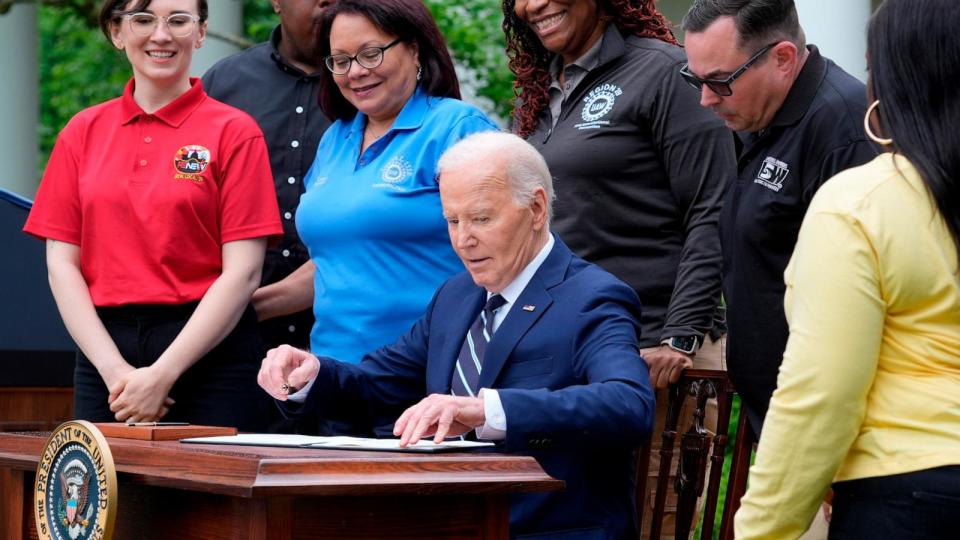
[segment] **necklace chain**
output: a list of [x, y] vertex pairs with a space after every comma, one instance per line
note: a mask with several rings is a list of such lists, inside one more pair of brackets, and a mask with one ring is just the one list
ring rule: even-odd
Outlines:
[[370, 136], [371, 140], [376, 140], [383, 136], [389, 129], [389, 128], [378, 134], [371, 128], [371, 124], [368, 122], [365, 128], [365, 132]]

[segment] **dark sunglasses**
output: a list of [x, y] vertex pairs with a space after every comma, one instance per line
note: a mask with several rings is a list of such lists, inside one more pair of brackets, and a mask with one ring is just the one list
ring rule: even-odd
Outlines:
[[728, 77], [722, 80], [716, 79], [700, 79], [690, 72], [686, 62], [680, 69], [680, 74], [686, 82], [699, 91], [702, 91], [702, 86], [707, 86], [711, 91], [720, 96], [724, 97], [731, 96], [733, 93], [731, 86], [734, 81], [742, 75], [768, 51], [780, 42], [778, 41], [767, 45], [758, 51], [749, 59]]

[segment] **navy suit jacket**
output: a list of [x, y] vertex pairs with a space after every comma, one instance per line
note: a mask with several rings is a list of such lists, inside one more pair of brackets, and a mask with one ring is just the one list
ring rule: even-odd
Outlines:
[[[567, 484], [562, 492], [515, 495], [511, 502], [511, 537], [538, 534], [537, 538], [635, 538], [635, 522], [633, 450], [649, 435], [655, 406], [646, 366], [638, 352], [640, 306], [634, 290], [610, 274], [574, 255], [558, 238], [555, 245], [498, 328], [486, 350], [479, 386], [498, 390], [507, 420], [506, 440], [499, 446], [503, 451], [533, 455], [547, 473]], [[439, 288], [422, 318], [396, 342], [367, 355], [358, 366], [322, 357], [319, 375], [302, 409], [319, 409], [321, 416], [356, 421], [361, 417], [372, 426], [393, 422], [405, 409], [432, 393], [449, 394], [456, 359], [467, 331], [486, 301], [486, 291], [475, 285], [467, 272], [450, 279]]]

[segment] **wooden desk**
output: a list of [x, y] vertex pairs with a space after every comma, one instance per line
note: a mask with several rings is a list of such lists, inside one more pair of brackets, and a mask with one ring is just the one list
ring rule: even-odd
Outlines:
[[[563, 483], [546, 475], [532, 457], [491, 454], [418, 454], [206, 445], [109, 439], [118, 477], [119, 495], [115, 539], [175, 538], [180, 539], [423, 538], [507, 539], [508, 535], [508, 496], [512, 493], [560, 490]], [[48, 433], [0, 433], [0, 538], [36, 538], [32, 507], [35, 469]]]
[[0, 386], [0, 432], [31, 430], [52, 430], [62, 423], [73, 418], [73, 387], [4, 387]]

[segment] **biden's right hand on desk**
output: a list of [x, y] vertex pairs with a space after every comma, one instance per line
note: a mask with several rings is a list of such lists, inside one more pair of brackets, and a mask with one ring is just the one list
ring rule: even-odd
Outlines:
[[315, 378], [319, 372], [320, 366], [319, 359], [311, 353], [286, 345], [282, 345], [268, 351], [257, 377], [258, 383], [265, 391], [277, 400], [286, 401], [289, 395], [302, 388]]

